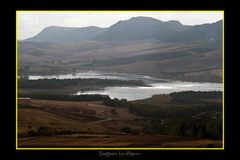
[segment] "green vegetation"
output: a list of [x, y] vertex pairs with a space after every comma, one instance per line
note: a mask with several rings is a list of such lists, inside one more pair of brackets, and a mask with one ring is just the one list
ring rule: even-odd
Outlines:
[[[115, 98], [116, 99], [107, 99], [103, 104], [115, 107], [128, 107], [130, 112], [146, 118], [150, 121], [151, 126], [146, 126], [143, 128], [143, 132], [149, 134], [175, 135], [177, 136], [210, 139], [222, 139], [222, 119], [221, 115], [222, 111], [222, 106], [221, 102], [211, 101], [205, 101], [203, 100], [217, 99], [215, 98], [221, 99], [222, 92], [200, 92], [188, 91], [186, 92], [180, 92], [169, 94], [172, 98], [170, 102], [162, 105], [153, 105], [147, 101], [147, 103], [129, 102], [123, 99], [119, 100]], [[131, 129], [123, 128], [121, 132], [131, 133]]]
[[116, 98], [112, 99], [107, 99], [104, 101], [103, 102], [104, 105], [115, 107], [128, 107], [129, 105], [128, 101], [126, 99], [122, 99], [120, 100]]
[[29, 97], [32, 99], [49, 100], [66, 101], [102, 101], [110, 99], [109, 96], [105, 95], [98, 95], [100, 94], [92, 95], [71, 95], [65, 94], [67, 95], [61, 94], [46, 94], [37, 93], [33, 94], [21, 94], [18, 96]]
[[222, 139], [222, 122], [221, 118], [215, 118], [207, 117], [206, 115], [206, 117], [198, 119], [194, 119], [190, 117], [188, 118], [168, 119], [158, 120], [156, 119], [151, 121], [151, 127], [146, 127], [144, 128], [144, 132], [150, 134], [156, 134], [173, 135], [185, 137], [190, 137], [200, 139], [214, 139], [212, 140]]
[[135, 104], [133, 103], [129, 105], [129, 109], [130, 113], [134, 113], [140, 116], [148, 117], [153, 118], [166, 118], [167, 115], [166, 114], [162, 108], [155, 106], [153, 106], [145, 104]]
[[62, 130], [57, 130], [50, 127], [40, 126], [42, 127], [40, 127], [36, 130], [32, 129], [27, 132], [28, 133], [22, 134], [18, 134], [19, 138], [24, 137], [29, 137], [44, 136], [62, 135], [66, 135], [77, 134], [77, 133], [81, 134], [83, 132], [79, 132], [72, 130], [68, 129]]
[[132, 132], [132, 129], [129, 127], [124, 127], [120, 129], [122, 130], [121, 131], [125, 133], [129, 133], [128, 134]]
[[[183, 92], [173, 93], [169, 95], [164, 95], [165, 98], [170, 99], [167, 101], [162, 101], [162, 103], [156, 103], [157, 97], [156, 95], [153, 100], [150, 99], [138, 101], [132, 101], [130, 102], [125, 99], [112, 99], [106, 95], [86, 95], [52, 94], [42, 94], [38, 93], [29, 95], [25, 94], [20, 96], [29, 97], [32, 99], [55, 100], [60, 101], [102, 101], [104, 105], [113, 107], [110, 111], [112, 115], [118, 116], [120, 113], [118, 109], [123, 108], [128, 109], [130, 113], [137, 115], [142, 122], [143, 119], [146, 123], [141, 125], [142, 129], [137, 129], [133, 127], [126, 126], [119, 129], [123, 133], [135, 135], [140, 134], [154, 134], [175, 136], [190, 137], [196, 139], [207, 139], [218, 140], [222, 139], [222, 111], [221, 92], [200, 92], [189, 91]], [[37, 129], [29, 128], [27, 135], [18, 135], [21, 136], [47, 136], [63, 134], [76, 134], [76, 131], [64, 130], [52, 130], [51, 128], [41, 127]], [[24, 109], [33, 108], [32, 106], [22, 104], [17, 107]], [[160, 94], [159, 101], [163, 98]]]
[[[217, 99], [221, 101], [222, 97], [222, 92], [220, 91], [185, 91], [181, 92], [174, 92], [170, 94], [169, 95], [174, 99], [170, 100], [172, 101], [172, 103], [182, 104], [186, 104], [199, 105], [199, 104], [204, 105], [209, 105], [209, 100]], [[211, 105], [215, 106], [219, 104], [219, 102], [215, 102], [213, 101], [212, 100]]]
[[207, 99], [222, 98], [222, 92], [220, 91], [185, 91], [181, 92], [174, 92], [169, 95], [175, 99], [182, 100], [188, 100], [203, 99]]
[[114, 100], [108, 99], [105, 101], [104, 102], [105, 105], [107, 105], [115, 107], [129, 107], [129, 111], [132, 113], [136, 113], [137, 115], [142, 116], [154, 118], [167, 118], [165, 117], [171, 118], [188, 117], [194, 115], [198, 113], [209, 111], [217, 111], [221, 112], [221, 104], [219, 103], [205, 104], [193, 105], [189, 104], [188, 106], [180, 107], [164, 107], [164, 108], [160, 106], [146, 104], [136, 103], [127, 102], [126, 100], [119, 100], [115, 98]]
[[55, 89], [64, 87], [75, 86], [77, 85], [82, 86], [100, 86], [104, 87], [109, 86], [146, 86], [143, 81], [139, 80], [119, 80], [101, 79], [92, 78], [90, 79], [59, 79], [53, 78], [55, 79], [45, 79], [33, 80], [23, 79], [19, 79], [19, 83], [18, 86], [19, 88], [38, 89]]
[[19, 108], [24, 109], [28, 109], [35, 108], [33, 106], [26, 104], [18, 104], [18, 108], [21, 109]]

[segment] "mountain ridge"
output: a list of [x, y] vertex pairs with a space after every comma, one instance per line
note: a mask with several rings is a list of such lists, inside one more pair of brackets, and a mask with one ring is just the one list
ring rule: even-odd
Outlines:
[[[181, 37], [183, 37], [184, 41], [193, 41], [201, 39], [205, 40], [210, 41], [209, 39], [213, 38], [213, 41], [219, 42], [219, 32], [213, 35], [213, 28], [218, 31], [221, 31], [221, 20], [213, 23], [209, 23], [198, 25], [184, 25], [176, 20], [163, 21], [150, 17], [144, 17], [141, 16], [137, 17], [133, 17], [127, 20], [121, 20], [107, 28], [103, 28], [94, 26], [82, 27], [69, 27], [53, 26], [49, 26], [45, 28], [39, 33], [35, 36], [22, 41], [33, 42], [45, 42], [62, 43], [75, 42], [83, 40], [109, 41], [118, 40], [136, 40], [153, 39], [160, 40], [164, 42], [170, 42], [181, 41]], [[190, 39], [184, 38], [189, 36], [189, 33], [193, 34]], [[209, 34], [210, 32], [212, 37], [207, 36], [206, 33]], [[206, 30], [205, 34], [201, 31]]]
[[[222, 78], [222, 20], [213, 23], [209, 23], [200, 25], [188, 26], [183, 25], [179, 22], [173, 20], [165, 22], [159, 21], [153, 18], [137, 17], [127, 20], [118, 22], [107, 28], [89, 27], [81, 28], [71, 27], [73, 28], [52, 26], [45, 29], [44, 34], [41, 32], [35, 37], [26, 41], [18, 41], [19, 71], [20, 74], [63, 74], [76, 73], [83, 70], [96, 70], [123, 73], [131, 73], [145, 75], [160, 78], [164, 78], [188, 81], [217, 82], [221, 82]], [[99, 32], [94, 32], [96, 30]]]
[[35, 36], [31, 38], [24, 40], [22, 41], [29, 42], [53, 42], [57, 43], [66, 42], [71, 42], [85, 40], [90, 40], [105, 30], [105, 28], [95, 27], [97, 26], [81, 27], [82, 28], [74, 27], [67, 27], [53, 26], [49, 26], [45, 28], [39, 33]]

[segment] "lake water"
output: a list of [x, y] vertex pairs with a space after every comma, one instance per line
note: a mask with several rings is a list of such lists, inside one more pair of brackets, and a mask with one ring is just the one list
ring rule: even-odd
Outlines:
[[140, 75], [134, 74], [124, 74], [112, 72], [91, 71], [90, 71], [86, 71], [84, 72], [72, 74], [56, 75], [46, 76], [34, 75], [30, 75], [29, 78], [30, 80], [45, 79], [51, 79], [55, 78], [60, 79], [75, 79], [80, 78], [87, 79], [91, 78], [106, 79], [112, 79], [129, 80], [134, 80], [139, 79], [137, 80], [142, 80], [147, 83], [158, 82], [166, 81], [166, 80], [154, 78], [149, 76]]
[[222, 84], [220, 83], [210, 83], [190, 82], [174, 81], [163, 79], [159, 79], [148, 76], [132, 74], [124, 74], [104, 72], [94, 71], [90, 71], [86, 72], [78, 73], [74, 74], [70, 74], [54, 76], [29, 76], [29, 79], [36, 80], [36, 79], [53, 78], [64, 79], [85, 78], [89, 78], [110, 79], [133, 80], [142, 80], [147, 84], [151, 86], [149, 87], [128, 87], [130, 86], [122, 87], [106, 87], [102, 90], [92, 91], [86, 91], [84, 92], [80, 91], [76, 93], [72, 93], [77, 95], [90, 94], [96, 94], [109, 95], [111, 98], [126, 99], [130, 101], [133, 100], [150, 98], [154, 95], [159, 94], [168, 94], [174, 92], [187, 91], [191, 90], [196, 91], [222, 91]]

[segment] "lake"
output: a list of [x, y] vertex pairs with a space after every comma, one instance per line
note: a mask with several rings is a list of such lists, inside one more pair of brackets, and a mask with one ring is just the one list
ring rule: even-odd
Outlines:
[[33, 80], [40, 79], [49, 78], [47, 79], [55, 78], [62, 79], [87, 78], [111, 79], [132, 80], [142, 80], [151, 87], [132, 87], [127, 86], [123, 87], [106, 87], [102, 90], [88, 91], [73, 93], [77, 95], [90, 94], [96, 94], [109, 95], [111, 98], [126, 99], [130, 101], [133, 100], [150, 98], [154, 95], [159, 94], [168, 94], [173, 92], [188, 91], [190, 90], [195, 91], [222, 91], [222, 83], [209, 83], [193, 82], [173, 81], [171, 80], [154, 78], [149, 76], [132, 74], [123, 74], [111, 72], [89, 71], [84, 72], [73, 74], [60, 75], [48, 76], [29, 76], [29, 79]]

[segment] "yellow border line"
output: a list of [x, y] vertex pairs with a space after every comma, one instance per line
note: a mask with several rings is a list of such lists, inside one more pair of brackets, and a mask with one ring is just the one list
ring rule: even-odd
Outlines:
[[18, 148], [18, 12], [16, 12], [16, 148]]
[[[224, 130], [225, 132], [224, 125], [224, 75], [224, 10], [143, 10], [93, 10], [16, 10], [16, 150], [224, 150], [224, 135], [225, 137]], [[223, 134], [222, 143], [222, 147], [220, 148], [19, 148], [18, 145], [18, 106], [18, 77], [17, 79], [18, 73], [18, 13], [20, 12], [222, 12], [222, 119], [223, 119], [222, 123], [223, 131], [222, 129]]]
[[224, 10], [15, 10], [18, 12], [224, 12]]
[[17, 150], [225, 150], [222, 148], [17, 148]]
[[222, 138], [222, 140], [223, 138], [222, 143], [224, 149], [224, 144], [225, 138], [224, 140], [225, 134], [225, 124], [224, 126], [225, 122], [225, 116], [224, 112], [225, 110], [224, 106], [225, 108], [224, 95], [224, 57], [225, 53], [224, 46], [224, 23], [225, 25], [224, 18], [224, 12], [222, 12], [222, 18], [223, 16], [222, 25], [222, 111], [223, 109], [222, 116]]

